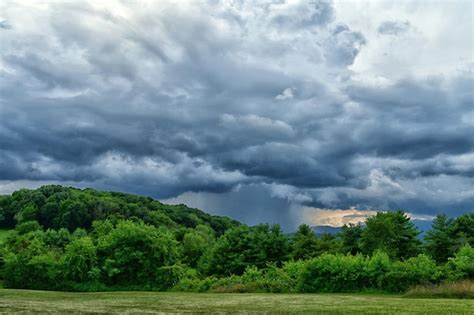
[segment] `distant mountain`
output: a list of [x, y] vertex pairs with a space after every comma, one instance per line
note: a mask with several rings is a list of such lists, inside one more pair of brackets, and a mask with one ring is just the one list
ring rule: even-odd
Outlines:
[[340, 232], [341, 231], [341, 227], [336, 227], [321, 225], [323, 226], [315, 226], [311, 227], [311, 228], [316, 235], [327, 234], [336, 234]]
[[431, 228], [432, 221], [428, 220], [419, 220], [413, 219], [411, 220], [421, 233], [419, 234], [418, 238], [423, 238], [424, 235], [426, 231], [430, 230]]
[[[311, 228], [316, 235], [326, 234], [336, 234], [342, 231], [342, 227], [337, 227], [322, 225], [320, 226], [312, 226]], [[419, 238], [422, 238], [426, 231], [430, 230], [431, 228], [432, 221], [424, 220], [419, 220], [413, 219], [411, 220], [421, 233], [420, 232]]]

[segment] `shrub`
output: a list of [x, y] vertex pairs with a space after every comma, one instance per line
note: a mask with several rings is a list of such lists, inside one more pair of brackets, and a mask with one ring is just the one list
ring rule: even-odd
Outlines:
[[388, 255], [384, 252], [380, 251], [376, 251], [374, 255], [367, 260], [365, 270], [369, 285], [369, 287], [374, 289], [383, 290], [384, 288], [384, 279], [387, 273], [389, 273], [392, 269], [393, 264]]
[[215, 277], [208, 277], [201, 279], [196, 275], [192, 276], [188, 275], [180, 280], [171, 290], [177, 292], [205, 292], [209, 291], [212, 286], [219, 280]]
[[37, 221], [27, 221], [17, 225], [15, 229], [18, 233], [19, 235], [23, 235], [34, 231], [42, 231], [42, 227], [40, 225]]
[[448, 262], [445, 267], [446, 271], [446, 275], [449, 280], [453, 281], [462, 279], [467, 278], [474, 278], [474, 249], [469, 246], [463, 246], [455, 255], [455, 257], [449, 258]]
[[300, 290], [303, 292], [348, 292], [362, 290], [369, 285], [365, 272], [365, 260], [361, 255], [353, 256], [336, 255], [328, 254], [324, 254], [321, 256], [307, 261], [305, 268], [301, 275]]
[[112, 229], [104, 224], [94, 226], [98, 228], [97, 254], [103, 271], [105, 283], [112, 285], [141, 285], [145, 288], [154, 287], [158, 287], [165, 288], [164, 282], [171, 287], [175, 284], [173, 273], [177, 270], [162, 267], [173, 266], [178, 260], [179, 256], [177, 243], [170, 232], [141, 223], [137, 223], [130, 221], [121, 221]]
[[64, 275], [65, 279], [76, 282], [83, 282], [98, 279], [100, 271], [97, 265], [97, 257], [96, 248], [91, 238], [87, 237], [83, 237], [72, 241], [66, 248], [63, 258]]
[[435, 283], [441, 279], [441, 270], [437, 266], [433, 259], [424, 254], [421, 254], [416, 257], [413, 257], [403, 262], [398, 261], [393, 264], [392, 270], [387, 273], [383, 278], [382, 285], [383, 289], [392, 292], [401, 292], [407, 290], [408, 288], [418, 284], [426, 284]]

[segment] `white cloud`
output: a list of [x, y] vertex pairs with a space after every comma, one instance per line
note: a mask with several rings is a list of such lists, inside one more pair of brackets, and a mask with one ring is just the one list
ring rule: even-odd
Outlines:
[[294, 95], [293, 93], [293, 89], [291, 88], [286, 88], [282, 93], [277, 95], [275, 98], [277, 100], [282, 100], [293, 99]]

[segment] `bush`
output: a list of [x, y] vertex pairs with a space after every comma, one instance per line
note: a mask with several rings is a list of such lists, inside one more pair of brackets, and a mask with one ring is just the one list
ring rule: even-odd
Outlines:
[[12, 253], [8, 253], [5, 258], [4, 275], [4, 280], [7, 287], [12, 288], [21, 288], [51, 290], [62, 289], [62, 282], [60, 276], [60, 271], [61, 269], [58, 257], [54, 252], [46, 252], [35, 256], [19, 255]]
[[219, 280], [215, 277], [208, 277], [201, 279], [196, 275], [188, 275], [180, 280], [171, 290], [177, 292], [205, 292], [209, 291], [212, 286]]
[[83, 237], [72, 241], [66, 248], [63, 258], [64, 275], [65, 279], [76, 282], [81, 282], [97, 280], [99, 277], [100, 271], [97, 264], [97, 257], [96, 248], [91, 238], [87, 237]]
[[438, 282], [441, 278], [441, 270], [437, 266], [433, 259], [426, 255], [421, 254], [416, 257], [411, 258], [403, 262], [395, 262], [393, 265], [392, 270], [387, 273], [383, 279], [382, 283], [382, 288], [387, 291], [394, 292], [401, 292], [406, 290], [410, 287], [420, 284], [429, 284]]
[[474, 249], [469, 246], [464, 246], [457, 252], [453, 258], [449, 258], [448, 262], [445, 267], [446, 269], [446, 275], [449, 280], [454, 281], [463, 279], [468, 278], [474, 278]]
[[330, 254], [324, 254], [321, 256], [307, 261], [306, 266], [301, 276], [300, 289], [303, 292], [350, 292], [362, 290], [370, 285], [365, 272], [365, 258], [359, 255], [355, 256], [334, 255]]
[[386, 274], [390, 272], [393, 268], [393, 264], [388, 255], [384, 252], [380, 251], [376, 251], [374, 255], [367, 260], [365, 269], [367, 278], [368, 279], [369, 287], [373, 289], [382, 290], [384, 289], [384, 281]]
[[19, 235], [23, 235], [34, 231], [42, 231], [42, 227], [40, 225], [37, 221], [26, 221], [28, 222], [24, 222], [17, 225], [15, 229], [18, 233]]
[[130, 221], [121, 221], [110, 231], [110, 227], [98, 226], [97, 255], [103, 271], [103, 278], [108, 285], [123, 285], [127, 286], [140, 285], [146, 288], [152, 288], [156, 287], [165, 288], [168, 284], [170, 288], [177, 283], [173, 280], [176, 276], [172, 274], [177, 270], [162, 267], [171, 266], [178, 262], [179, 255], [177, 243], [170, 232], [141, 223], [137, 223]]

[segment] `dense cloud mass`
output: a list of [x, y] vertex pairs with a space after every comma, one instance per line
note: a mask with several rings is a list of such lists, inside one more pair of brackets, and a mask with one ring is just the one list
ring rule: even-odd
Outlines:
[[4, 194], [20, 187], [32, 187], [47, 183], [60, 183], [143, 194], [173, 202], [184, 202], [218, 214], [228, 215], [248, 223], [280, 222], [287, 230], [304, 221], [310, 210], [333, 209], [385, 210], [400, 208], [421, 216], [445, 212], [453, 216], [474, 210], [474, 127], [473, 4], [468, 1], [433, 3], [402, 2], [396, 7], [387, 2], [347, 3], [320, 1], [295, 1], [261, 2], [231, 0], [220, 2], [117, 1], [113, 2], [4, 2], [0, 4], [1, 86], [0, 113], [0, 189]]

